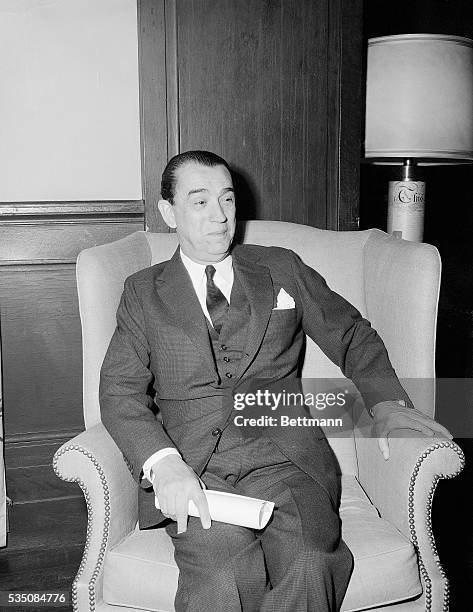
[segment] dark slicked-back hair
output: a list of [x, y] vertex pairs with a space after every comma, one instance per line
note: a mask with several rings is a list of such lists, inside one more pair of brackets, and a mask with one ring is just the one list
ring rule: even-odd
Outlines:
[[171, 158], [167, 164], [163, 172], [161, 182], [161, 195], [163, 199], [168, 200], [172, 205], [175, 194], [176, 180], [176, 172], [178, 168], [187, 163], [196, 163], [205, 166], [210, 167], [222, 165], [230, 171], [228, 164], [223, 158], [211, 152], [196, 150], [181, 153]]

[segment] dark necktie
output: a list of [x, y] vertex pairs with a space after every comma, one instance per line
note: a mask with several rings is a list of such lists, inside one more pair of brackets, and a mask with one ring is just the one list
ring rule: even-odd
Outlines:
[[207, 279], [207, 288], [206, 305], [214, 328], [217, 333], [220, 333], [229, 305], [227, 300], [221, 291], [214, 283], [213, 278], [216, 271], [213, 265], [209, 265], [205, 267], [205, 272]]

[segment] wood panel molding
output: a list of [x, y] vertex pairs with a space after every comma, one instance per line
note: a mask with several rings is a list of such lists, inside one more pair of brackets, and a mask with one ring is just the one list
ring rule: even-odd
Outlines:
[[0, 224], [0, 267], [10, 266], [75, 264], [77, 256], [84, 249], [114, 241], [124, 237], [135, 231], [143, 230], [143, 220], [135, 223], [130, 222], [96, 221], [88, 220], [87, 222], [71, 224], [64, 223], [46, 224], [17, 224], [9, 226]]
[[160, 196], [160, 177], [170, 154], [168, 140], [168, 115], [167, 100], [171, 99], [168, 91], [172, 78], [167, 72], [168, 59], [166, 54], [170, 52], [168, 48], [167, 25], [171, 13], [165, 0], [138, 0], [138, 41], [139, 63], [142, 178], [142, 188], [146, 211], [146, 224], [153, 232], [168, 232], [167, 228], [156, 206]]
[[132, 201], [56, 202], [24, 202], [0, 203], [0, 266], [64, 264], [74, 264], [79, 252], [87, 248], [119, 239], [135, 231], [144, 229], [144, 200]]
[[43, 225], [47, 224], [69, 222], [77, 222], [84, 223], [89, 219], [94, 221], [99, 220], [103, 222], [128, 222], [143, 219], [144, 215], [144, 200], [131, 200], [123, 201], [93, 201], [81, 202], [77, 201], [35, 202], [0, 202], [0, 225], [5, 224], [27, 225], [38, 223]]
[[24, 432], [12, 434], [6, 434], [5, 439], [5, 443], [11, 449], [13, 444], [24, 444], [39, 443], [46, 444], [51, 442], [57, 444], [57, 448], [63, 443], [71, 439], [83, 431], [84, 427], [82, 427], [64, 429], [30, 432]]
[[177, 9], [176, 0], [166, 0], [165, 5], [166, 71], [166, 102], [167, 124], [167, 144], [168, 160], [180, 152], [180, 135], [179, 112], [179, 74], [178, 51], [178, 30]]

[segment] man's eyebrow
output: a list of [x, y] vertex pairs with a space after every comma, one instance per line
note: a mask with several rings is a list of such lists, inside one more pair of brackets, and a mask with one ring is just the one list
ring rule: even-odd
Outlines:
[[[204, 188], [197, 188], [189, 191], [187, 195], [188, 195], [188, 197], [195, 194], [199, 194], [201, 193], [208, 192], [208, 189]], [[223, 189], [222, 188], [221, 195], [225, 193], [231, 192], [234, 193], [234, 189], [231, 187], [227, 187]]]
[[195, 194], [201, 193], [204, 192], [208, 192], [208, 190], [204, 188], [199, 188], [191, 190], [188, 192], [188, 196]]

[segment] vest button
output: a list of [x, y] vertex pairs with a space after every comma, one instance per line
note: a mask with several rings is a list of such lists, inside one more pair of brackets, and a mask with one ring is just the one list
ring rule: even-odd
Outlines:
[[214, 428], [216, 429], [212, 430], [211, 435], [214, 437], [219, 437], [222, 432], [220, 428]]
[[225, 356], [224, 358], [223, 356], [223, 360], [226, 362], [230, 362], [230, 359], [229, 358]]
[[221, 350], [225, 351], [227, 350], [227, 346], [225, 345], [221, 345]]
[[234, 376], [229, 372], [228, 372], [225, 374], [227, 378], [231, 378]]

